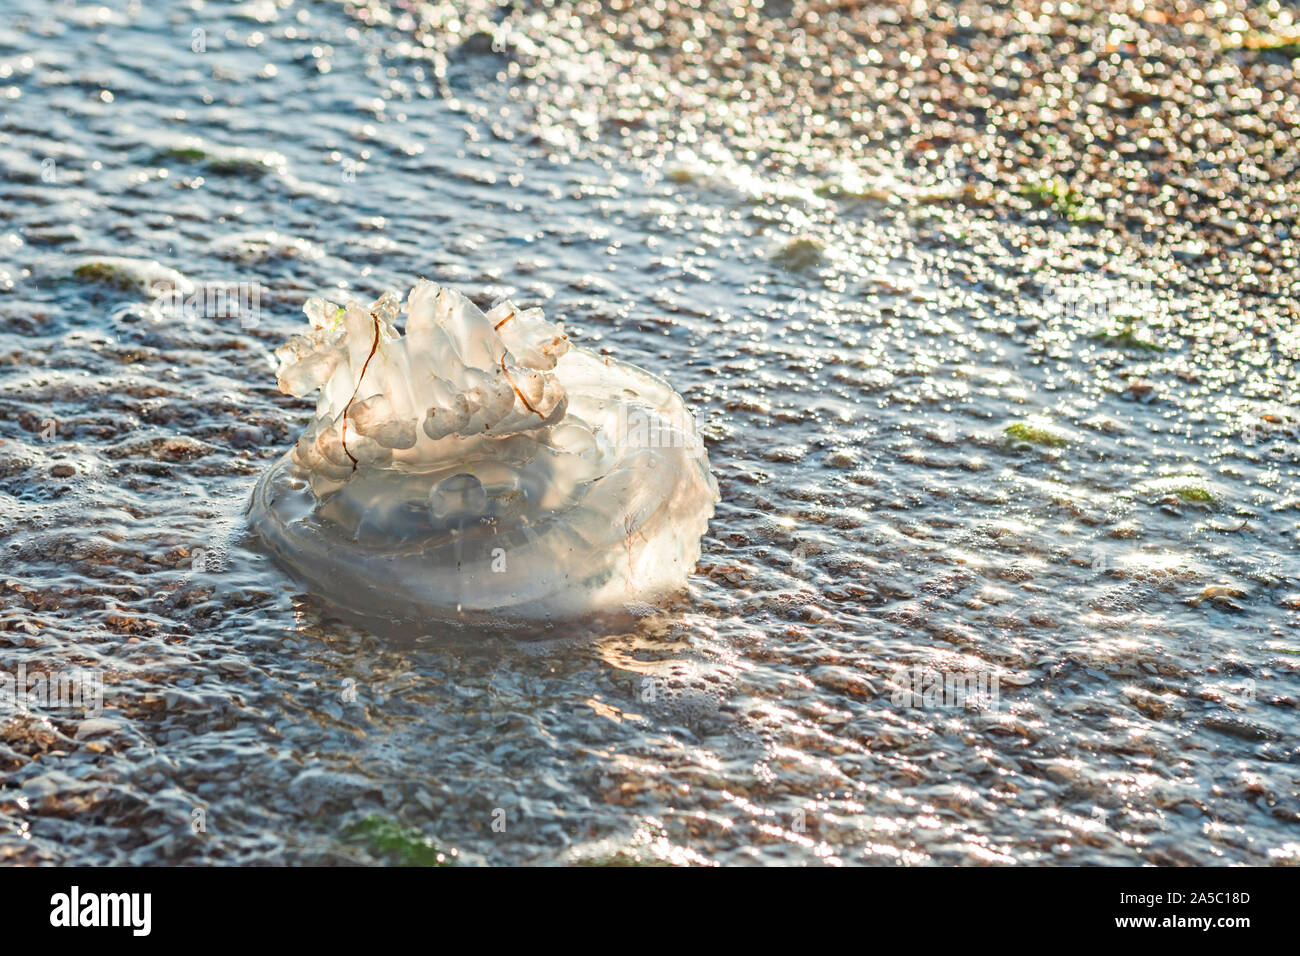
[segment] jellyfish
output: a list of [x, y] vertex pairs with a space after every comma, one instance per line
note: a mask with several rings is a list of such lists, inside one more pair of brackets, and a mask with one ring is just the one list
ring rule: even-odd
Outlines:
[[346, 611], [392, 619], [478, 614], [514, 619], [560, 618], [653, 603], [681, 589], [700, 556], [701, 540], [720, 496], [699, 432], [682, 398], [661, 377], [572, 344], [561, 325], [504, 300], [485, 313], [460, 293], [422, 279], [407, 296], [404, 332], [397, 329], [401, 299], [390, 291], [368, 307], [310, 299], [304, 309], [311, 327], [276, 350], [279, 387], [297, 397], [318, 393], [315, 415], [296, 442], [257, 482], [248, 510], [250, 525], [272, 556], [320, 595]]

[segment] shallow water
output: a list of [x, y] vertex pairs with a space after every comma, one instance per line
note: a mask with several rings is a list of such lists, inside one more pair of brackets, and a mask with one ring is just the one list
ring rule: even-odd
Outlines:
[[[575, 139], [522, 98], [497, 77], [506, 58], [479, 44], [412, 58], [409, 24], [371, 31], [335, 5], [68, 5], [18, 0], [0, 31], [0, 529], [1, 659], [7, 672], [85, 669], [104, 677], [102, 716], [42, 706], [0, 713], [0, 859], [83, 863], [403, 861], [421, 839], [464, 862], [1113, 863], [1296, 862], [1300, 516], [1294, 330], [1256, 323], [1232, 296], [1185, 280], [1175, 260], [1143, 274], [1118, 250], [1102, 263], [1075, 252], [1066, 229], [1029, 239], [899, 191], [882, 199], [826, 198], [827, 182], [774, 182], [726, 157], [637, 159]], [[246, 544], [241, 513], [253, 484], [310, 420], [309, 404], [277, 392], [269, 353], [299, 326], [306, 296], [372, 298], [424, 274], [486, 303], [503, 294], [564, 321], [573, 340], [665, 375], [695, 409], [723, 495], [689, 593], [671, 607], [637, 609], [618, 629], [539, 634], [479, 626], [395, 636], [343, 621]], [[74, 270], [103, 256], [151, 259], [204, 283], [257, 283], [261, 306], [252, 317], [151, 315], [146, 294]], [[912, 671], [971, 675], [992, 697], [973, 709], [900, 694]], [[372, 838], [379, 820], [401, 824], [401, 852]]]

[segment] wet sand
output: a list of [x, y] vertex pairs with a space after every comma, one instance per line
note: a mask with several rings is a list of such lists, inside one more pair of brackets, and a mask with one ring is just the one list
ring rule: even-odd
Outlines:
[[[1039, 19], [1010, 7], [795, 7], [732, 15], [721, 7], [472, 6], [350, 4], [67, 8], [20, 0], [0, 34], [0, 383], [0, 638], [5, 672], [86, 670], [103, 678], [103, 712], [40, 705], [0, 711], [0, 858], [16, 862], [137, 863], [1294, 863], [1300, 594], [1293, 248], [1295, 87], [1290, 60], [1259, 37], [1290, 31], [1279, 14], [1072, 5], [1069, 19]], [[699, 418], [723, 495], [688, 594], [608, 632], [535, 635], [474, 628], [392, 636], [344, 621], [245, 542], [242, 512], [253, 483], [304, 427], [311, 410], [275, 389], [269, 353], [300, 325], [302, 300], [323, 291], [367, 301], [422, 274], [460, 287], [483, 305], [504, 293], [564, 320], [575, 339], [669, 377]], [[142, 280], [157, 268], [113, 262], [124, 256], [206, 282], [258, 284], [256, 321], [206, 314], [158, 319]]]

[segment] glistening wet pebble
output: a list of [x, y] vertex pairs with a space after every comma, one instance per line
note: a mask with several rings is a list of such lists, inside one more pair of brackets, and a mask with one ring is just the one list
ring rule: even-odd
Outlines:
[[[871, 50], [910, 76], [935, 79], [913, 51], [936, 20], [809, 5], [737, 19], [756, 45], [801, 22], [809, 69], [773, 68], [781, 94], [742, 108], [745, 83], [711, 68], [733, 25], [719, 7], [698, 18], [673, 88], [650, 85], [667, 62], [634, 23], [664, 12], [544, 8], [499, 17], [495, 8], [310, 4], [56, 6], [18, 0], [0, 31], [0, 645], [6, 673], [87, 670], [104, 678], [102, 715], [38, 705], [0, 710], [0, 857], [9, 862], [148, 863], [404, 862], [1269, 863], [1299, 860], [1296, 726], [1300, 517], [1291, 236], [1295, 185], [1260, 166], [1239, 208], [1277, 210], [1225, 249], [1219, 225], [1238, 201], [1178, 182], [1148, 235], [1106, 203], [1126, 178], [1102, 160], [1016, 190], [1024, 171], [907, 173], [939, 125], [968, 129], [969, 117], [917, 111], [901, 128], [862, 120], [901, 169], [840, 168], [854, 141], [830, 131], [778, 146], [762, 114], [788, 129], [823, 92], [811, 49], [847, 17], [880, 35], [865, 51], [816, 60], [873, 96], [889, 86]], [[369, 300], [420, 275], [460, 287], [483, 305], [503, 294], [564, 321], [575, 340], [666, 376], [696, 410], [723, 493], [690, 594], [666, 607], [640, 608], [619, 633], [529, 636], [486, 630], [383, 637], [340, 619], [246, 545], [241, 513], [255, 478], [295, 439], [311, 410], [276, 390], [269, 353], [297, 328], [308, 295]], [[997, 5], [958, 30], [944, 62], [973, 63], [1005, 103], [1024, 78], [1002, 37], [1021, 37], [1025, 69], [1049, 69], [1078, 26], [1018, 29]], [[151, 309], [150, 282], [256, 283], [260, 305], [252, 319]], [[1284, 61], [1238, 69], [1226, 112], [1243, 124], [1254, 88], [1280, 128], [1296, 97]], [[645, 97], [674, 105], [675, 129], [630, 115], [629, 73], [605, 41], [624, 30], [645, 48]], [[910, 697], [911, 677], [948, 673], [998, 689], [984, 708]], [[1130, 68], [1129, 28], [1173, 36], [1147, 16], [1113, 21], [1115, 50], [1076, 73]], [[1201, 94], [1169, 75], [1167, 99], [1193, 107]], [[1032, 143], [1056, 120], [1018, 113]], [[1199, 71], [1228, 69], [1189, 39]], [[1003, 156], [1015, 143], [997, 135], [972, 146]], [[1062, 106], [1067, 146], [1088, 130]], [[477, 23], [518, 25], [494, 44]], [[1089, 199], [1114, 220], [1091, 224]]]

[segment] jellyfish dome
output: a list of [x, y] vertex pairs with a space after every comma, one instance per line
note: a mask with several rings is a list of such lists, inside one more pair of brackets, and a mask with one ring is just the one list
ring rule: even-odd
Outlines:
[[546, 321], [539, 309], [520, 310], [506, 300], [485, 313], [460, 293], [421, 280], [407, 297], [404, 335], [396, 329], [401, 299], [391, 291], [367, 308], [312, 299], [305, 306], [311, 329], [277, 350], [280, 390], [301, 397], [319, 391], [315, 416], [297, 442], [257, 483], [249, 508], [250, 524], [272, 554], [318, 594], [349, 611], [400, 619], [474, 612], [524, 619], [569, 616], [649, 602], [681, 588], [700, 555], [700, 541], [719, 495], [699, 433], [681, 398], [665, 381], [636, 367], [572, 346], [560, 325]]

